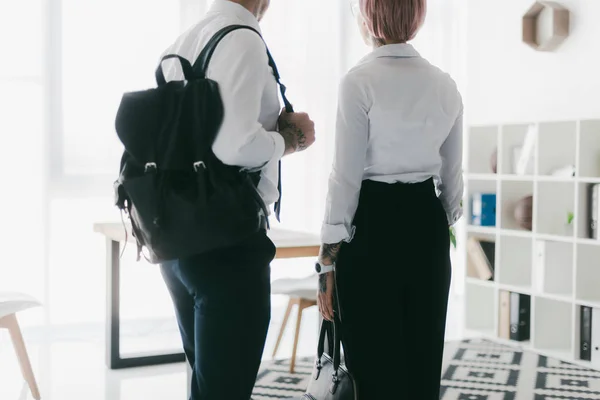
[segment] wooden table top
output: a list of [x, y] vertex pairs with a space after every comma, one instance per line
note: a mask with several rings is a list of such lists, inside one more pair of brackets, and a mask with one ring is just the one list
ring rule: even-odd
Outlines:
[[[268, 235], [277, 248], [277, 253], [276, 258], [317, 257], [320, 245], [320, 240], [319, 236], [311, 233], [291, 230], [275, 227], [268, 231]], [[130, 242], [134, 242], [129, 224], [126, 224], [128, 233], [126, 236], [125, 228], [121, 222], [108, 222], [106, 223], [95, 223], [93, 227], [94, 231], [103, 235], [111, 240], [119, 242], [124, 242], [127, 238]]]

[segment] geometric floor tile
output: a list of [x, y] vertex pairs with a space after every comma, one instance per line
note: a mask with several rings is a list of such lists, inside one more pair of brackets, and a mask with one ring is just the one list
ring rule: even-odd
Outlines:
[[[595, 371], [509, 346], [486, 340], [472, 339], [463, 341], [449, 342], [445, 344], [444, 365], [441, 380], [441, 400], [600, 400], [600, 371]], [[313, 367], [313, 359], [299, 359], [296, 365], [296, 373], [289, 375], [289, 360], [280, 360], [263, 364], [251, 400], [300, 399], [305, 390]]]

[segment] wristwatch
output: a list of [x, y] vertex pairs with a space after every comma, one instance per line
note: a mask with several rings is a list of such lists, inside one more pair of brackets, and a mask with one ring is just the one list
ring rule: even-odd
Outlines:
[[315, 265], [315, 269], [318, 274], [323, 274], [334, 271], [335, 269], [335, 263], [331, 265], [325, 265], [318, 261], [317, 261]]

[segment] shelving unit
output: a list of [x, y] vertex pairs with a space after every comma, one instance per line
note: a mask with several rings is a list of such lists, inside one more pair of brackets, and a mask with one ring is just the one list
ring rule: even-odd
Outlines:
[[[466, 331], [499, 341], [509, 343], [569, 362], [600, 370], [600, 366], [579, 358], [580, 306], [600, 307], [600, 240], [588, 238], [588, 186], [600, 182], [600, 120], [577, 121], [541, 122], [470, 127], [465, 138], [467, 143], [465, 181], [465, 215], [468, 219], [467, 236], [495, 241], [494, 279], [487, 282], [467, 274], [465, 311]], [[502, 291], [531, 295], [530, 340], [521, 342], [501, 339], [499, 333], [500, 295]], [[470, 201], [473, 193], [496, 193], [496, 227], [471, 225]], [[523, 197], [532, 196], [531, 229], [527, 229], [517, 220], [515, 211]], [[520, 150], [532, 128], [535, 139], [529, 165], [516, 174]], [[492, 159], [495, 154], [497, 160], [494, 172]], [[567, 172], [570, 165], [574, 173]]]

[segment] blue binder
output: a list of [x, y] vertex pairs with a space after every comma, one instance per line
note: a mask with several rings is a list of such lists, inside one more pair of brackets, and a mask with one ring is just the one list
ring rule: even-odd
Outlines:
[[471, 224], [481, 226], [496, 226], [496, 193], [474, 193], [471, 198]]

